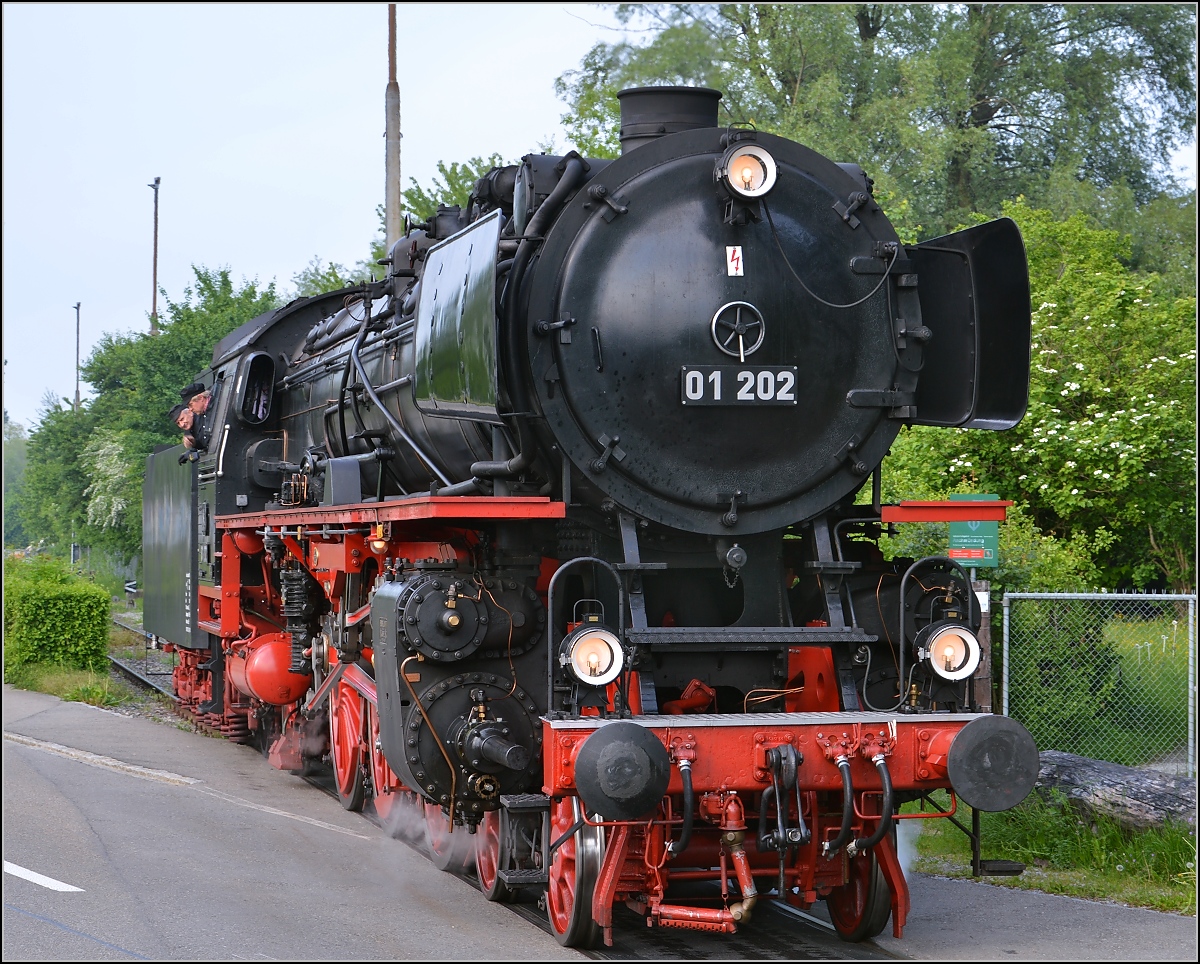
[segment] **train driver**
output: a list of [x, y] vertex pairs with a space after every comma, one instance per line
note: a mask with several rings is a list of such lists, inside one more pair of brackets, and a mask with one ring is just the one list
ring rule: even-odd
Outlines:
[[180, 403], [170, 410], [169, 417], [183, 433], [183, 443], [188, 452], [180, 460], [181, 464], [196, 455], [196, 441], [193, 431], [195, 417], [188, 405]]
[[[187, 448], [206, 449], [211, 434], [208, 422], [208, 411], [212, 398], [211, 393], [199, 382], [190, 385], [181, 391], [181, 397], [186, 408], [191, 414], [191, 429], [185, 429], [184, 443]], [[190, 431], [190, 440], [186, 433]]]

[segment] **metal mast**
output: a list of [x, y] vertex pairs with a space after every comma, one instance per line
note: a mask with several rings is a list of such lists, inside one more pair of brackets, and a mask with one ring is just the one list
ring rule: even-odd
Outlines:
[[76, 380], [74, 406], [74, 410], [77, 414], [80, 408], [80, 382], [79, 378], [80, 358], [80, 312], [81, 302], [75, 304], [76, 318], [76, 353], [75, 368]]
[[147, 185], [154, 190], [154, 223], [153, 246], [153, 286], [151, 323], [150, 332], [153, 336], [158, 334], [156, 300], [157, 302], [157, 262], [158, 240], [159, 208], [159, 189], [161, 178], [155, 177], [153, 183]]
[[400, 121], [400, 94], [396, 76], [396, 4], [388, 4], [389, 43], [389, 79], [385, 96], [385, 226], [386, 246], [385, 257], [390, 257], [391, 249], [402, 233], [401, 220], [401, 144]]

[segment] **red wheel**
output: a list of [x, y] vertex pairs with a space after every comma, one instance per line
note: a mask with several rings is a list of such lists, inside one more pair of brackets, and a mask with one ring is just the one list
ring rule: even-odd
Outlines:
[[393, 838], [405, 837], [404, 821], [399, 819], [407, 804], [408, 817], [412, 813], [411, 801], [403, 798], [413, 796], [404, 790], [401, 782], [391, 769], [382, 751], [377, 708], [371, 704], [368, 708], [370, 765], [374, 808], [382, 825]]
[[[589, 948], [595, 946], [600, 937], [600, 927], [593, 919], [591, 906], [595, 885], [603, 859], [604, 846], [603, 829], [585, 824], [558, 848], [551, 859], [546, 904], [550, 924], [560, 944], [570, 947]], [[551, 844], [559, 839], [576, 823], [582, 811], [577, 797], [569, 797], [552, 803], [550, 836]]]
[[424, 801], [425, 821], [425, 843], [431, 860], [438, 869], [451, 872], [457, 872], [466, 868], [472, 856], [473, 845], [465, 828], [460, 827], [457, 833], [452, 833], [448, 816], [439, 805]]
[[890, 891], [872, 851], [849, 860], [849, 882], [834, 889], [825, 899], [832, 923], [842, 939], [849, 942], [858, 942], [876, 937], [885, 927], [891, 912], [891, 898]]
[[351, 811], [362, 811], [366, 794], [363, 768], [364, 760], [363, 734], [364, 730], [363, 700], [354, 688], [340, 682], [330, 695], [330, 741], [335, 783], [339, 798], [344, 808]]
[[507, 830], [507, 821], [502, 811], [491, 811], [486, 813], [480, 823], [475, 836], [475, 863], [477, 875], [482, 891], [489, 901], [508, 902], [514, 900], [515, 894], [499, 877], [501, 861], [502, 844]]

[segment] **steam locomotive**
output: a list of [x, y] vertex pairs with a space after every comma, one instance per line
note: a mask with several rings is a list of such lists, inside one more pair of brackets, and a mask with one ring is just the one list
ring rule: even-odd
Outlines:
[[904, 928], [910, 897], [895, 847], [897, 821], [945, 816], [938, 808], [899, 809], [940, 789], [984, 812], [1016, 806], [1037, 778], [1037, 748], [1019, 723], [979, 711], [980, 608], [965, 570], [947, 557], [884, 560], [877, 539], [894, 522], [1004, 516], [1003, 504], [881, 503], [880, 465], [904, 425], [1005, 430], [1025, 414], [1030, 356], [1030, 298], [1024, 246], [1013, 222], [997, 220], [918, 245], [901, 244], [862, 170], [749, 126], [718, 126], [716, 90], [663, 87], [620, 92], [622, 154], [614, 160], [532, 153], [479, 179], [466, 206], [443, 206], [390, 247], [384, 279], [297, 301], [251, 320], [220, 341], [199, 380], [210, 390], [211, 442], [191, 463], [170, 447], [149, 457], [144, 490], [145, 627], [179, 656], [173, 683], [182, 712], [292, 771], [327, 764], [346, 809], [373, 807], [386, 827], [416, 820], [439, 868], [473, 867], [488, 900], [539, 896], [561, 944], [612, 943], [613, 907], [622, 902], [655, 926], [736, 933], [761, 899], [807, 908], [823, 899], [838, 933], [849, 942]]

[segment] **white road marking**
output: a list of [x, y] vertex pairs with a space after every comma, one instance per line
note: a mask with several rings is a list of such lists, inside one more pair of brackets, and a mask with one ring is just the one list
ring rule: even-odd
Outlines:
[[254, 803], [213, 789], [196, 787], [198, 791], [236, 805], [283, 817], [364, 840], [373, 839], [369, 836], [312, 818], [292, 813], [267, 806]]
[[122, 762], [109, 757], [5, 731], [3, 735], [5, 739], [15, 743], [59, 755], [78, 762], [140, 778], [180, 786], [194, 786], [198, 791], [235, 805], [282, 817], [365, 840], [373, 839], [363, 834], [319, 820], [248, 801], [241, 798], [212, 789], [198, 786], [202, 781], [167, 771], [152, 769]]
[[6, 860], [3, 863], [4, 872], [26, 880], [51, 890], [62, 892], [84, 892], [82, 888], [76, 887], [16, 865]]
[[43, 741], [6, 731], [2, 734], [6, 740], [26, 746], [52, 753], [95, 767], [112, 770], [137, 777], [175, 785], [193, 785], [201, 781], [163, 770], [157, 770], [130, 764], [108, 757], [50, 742]]

